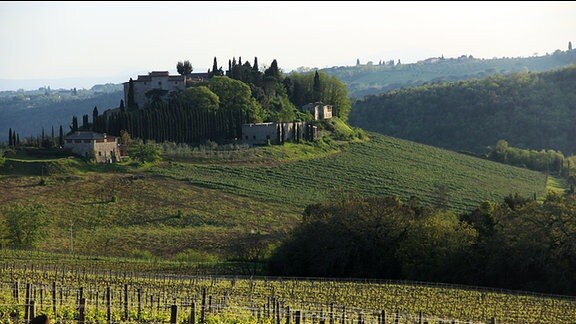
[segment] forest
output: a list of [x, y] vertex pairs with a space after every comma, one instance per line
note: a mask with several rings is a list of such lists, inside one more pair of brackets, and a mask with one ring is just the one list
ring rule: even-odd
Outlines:
[[524, 72], [494, 76], [488, 78], [446, 83], [429, 84], [413, 88], [393, 91], [376, 96], [370, 96], [355, 103], [350, 115], [349, 121], [351, 125], [392, 136], [458, 151], [472, 152], [476, 154], [486, 154], [489, 146], [500, 140], [505, 140], [512, 146], [524, 149], [561, 151], [566, 155], [573, 155], [576, 151], [576, 143], [572, 140], [576, 135], [574, 125], [576, 121], [576, 67], [571, 67], [548, 72], [536, 73]]

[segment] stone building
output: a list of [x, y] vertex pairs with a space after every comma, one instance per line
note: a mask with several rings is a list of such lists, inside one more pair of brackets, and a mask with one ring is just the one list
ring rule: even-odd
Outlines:
[[317, 128], [305, 122], [266, 122], [264, 123], [251, 123], [242, 125], [242, 142], [248, 144], [256, 145], [271, 144], [279, 144], [286, 141], [312, 140], [317, 138]]
[[320, 120], [329, 119], [333, 117], [333, 106], [331, 105], [327, 105], [321, 102], [313, 102], [315, 103], [310, 103], [303, 106], [302, 109], [305, 112], [310, 112], [312, 115], [314, 120]]
[[[186, 81], [184, 76], [180, 75], [169, 75], [169, 71], [154, 71], [146, 75], [139, 75], [137, 79], [133, 81], [134, 101], [141, 109], [155, 100], [166, 100], [172, 91], [180, 92], [186, 88]], [[127, 106], [129, 101], [128, 98], [130, 82], [124, 82], [124, 101]]]
[[88, 131], [78, 131], [64, 137], [64, 148], [73, 152], [86, 158], [94, 158], [99, 163], [108, 163], [117, 162], [120, 158], [119, 146], [117, 137], [112, 136], [105, 134]]

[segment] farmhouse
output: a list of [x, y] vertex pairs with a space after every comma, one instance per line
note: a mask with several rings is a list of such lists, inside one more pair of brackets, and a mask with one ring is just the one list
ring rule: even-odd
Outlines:
[[96, 162], [101, 163], [110, 163], [118, 161], [120, 158], [120, 153], [117, 138], [109, 135], [90, 131], [77, 131], [65, 137], [64, 148], [82, 156], [86, 158], [95, 158]]
[[333, 114], [333, 106], [331, 105], [327, 105], [321, 102], [313, 102], [315, 103], [310, 103], [303, 106], [302, 110], [306, 112], [310, 112], [315, 120], [321, 120], [328, 119], [332, 118]]

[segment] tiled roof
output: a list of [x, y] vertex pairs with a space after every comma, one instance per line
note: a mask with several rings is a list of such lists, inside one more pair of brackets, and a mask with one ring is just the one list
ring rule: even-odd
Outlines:
[[109, 139], [115, 139], [115, 137], [113, 136], [101, 133], [98, 133], [90, 131], [77, 131], [65, 137], [66, 139], [73, 140], [101, 140], [106, 138]]

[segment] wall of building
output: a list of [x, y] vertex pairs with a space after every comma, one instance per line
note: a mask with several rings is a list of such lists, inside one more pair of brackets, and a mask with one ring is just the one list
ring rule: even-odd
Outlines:
[[70, 140], [66, 139], [64, 145], [64, 149], [70, 150], [71, 151], [76, 154], [82, 155], [83, 157], [87, 157], [94, 153], [94, 142], [95, 141], [86, 139], [82, 140], [78, 139], [74, 140]]
[[321, 103], [310, 103], [303, 106], [302, 109], [309, 112], [313, 115], [313, 120], [318, 120], [329, 119], [333, 117], [333, 106], [331, 105], [325, 105]]
[[323, 119], [329, 119], [333, 117], [332, 106], [330, 105], [323, 105], [325, 106], [320, 106], [320, 118]]
[[248, 144], [254, 145], [269, 144], [279, 144], [278, 137], [278, 127], [280, 124], [280, 135], [284, 141], [295, 141], [296, 139], [300, 139], [304, 140], [306, 136], [306, 129], [308, 124], [305, 122], [286, 122], [284, 123], [272, 122], [260, 123], [242, 124], [242, 142]]
[[248, 144], [267, 144], [269, 139], [271, 143], [277, 143], [277, 123], [273, 122], [269, 122], [267, 123], [258, 123], [242, 124], [242, 142]]

